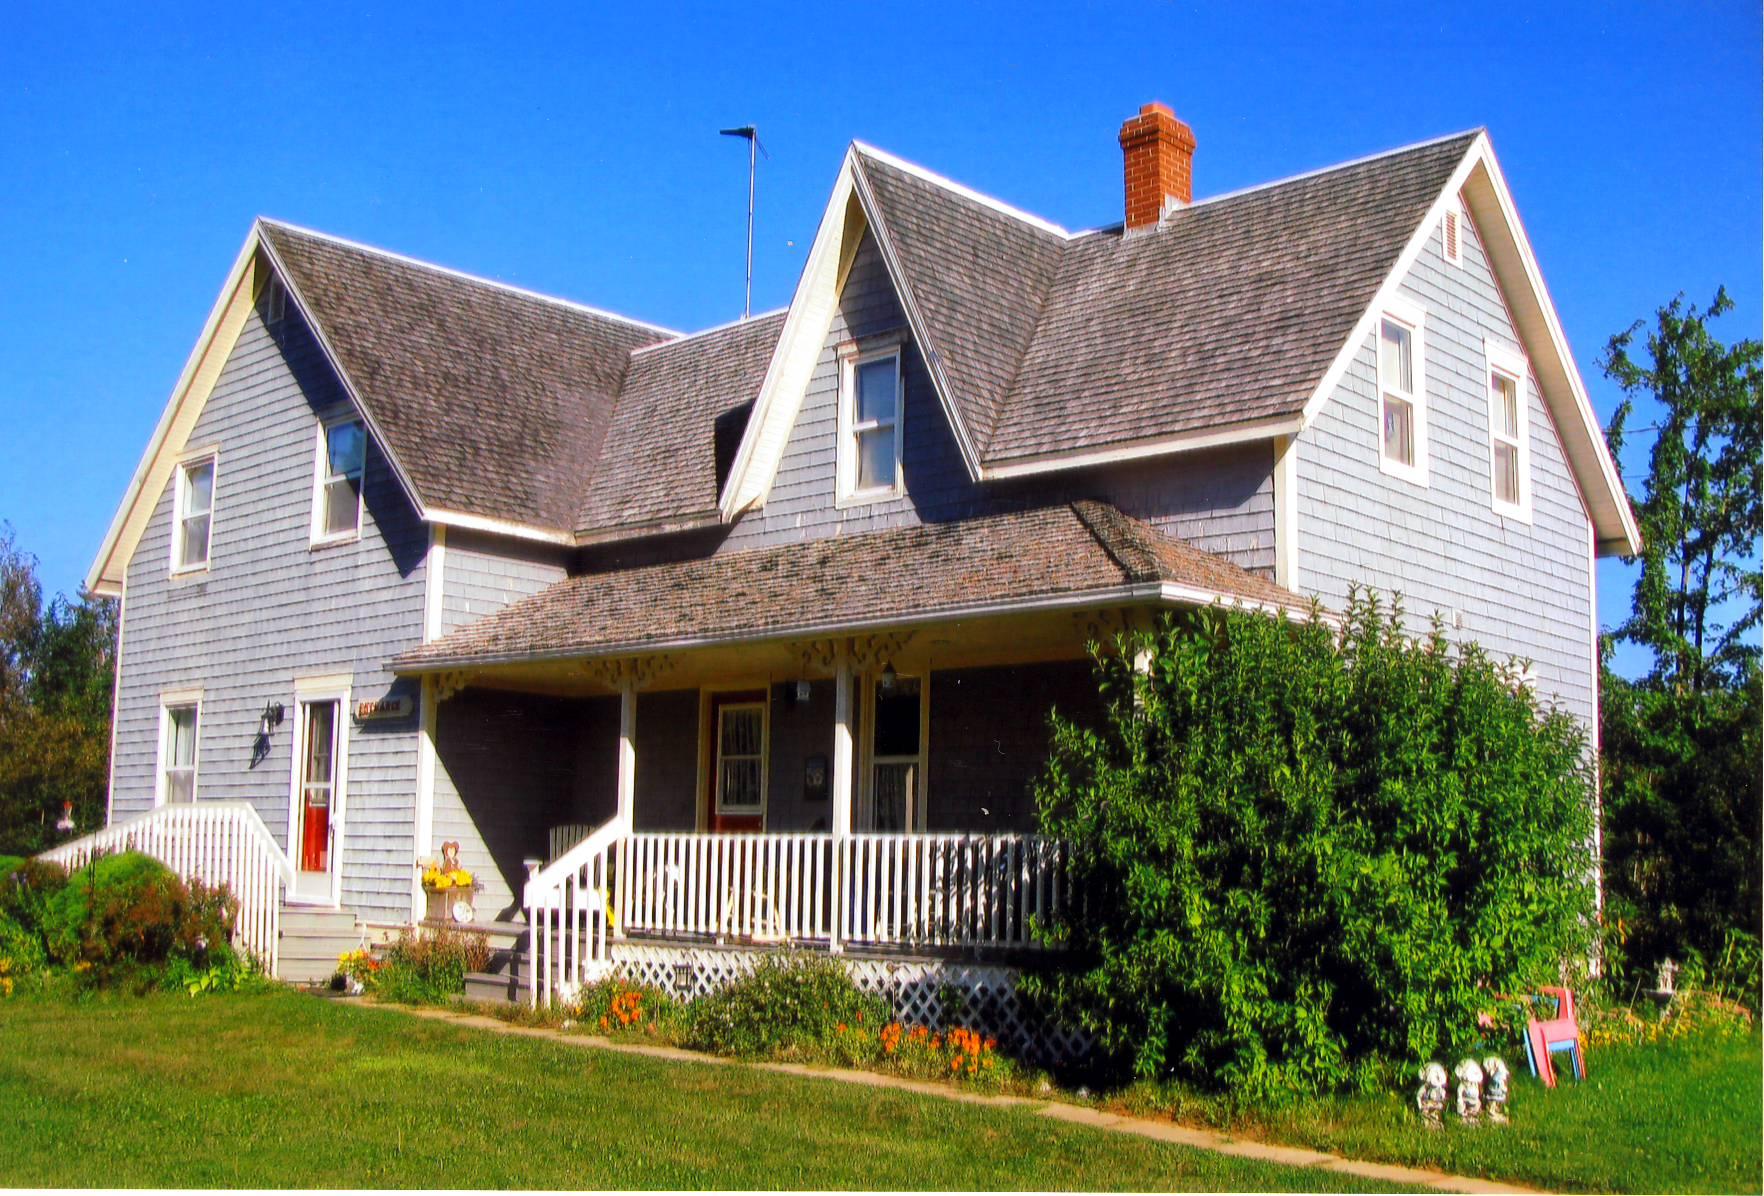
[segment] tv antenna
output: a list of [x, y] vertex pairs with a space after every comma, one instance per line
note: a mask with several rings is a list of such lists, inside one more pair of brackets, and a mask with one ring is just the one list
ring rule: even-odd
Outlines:
[[753, 263], [753, 241], [757, 155], [763, 153], [769, 159], [769, 153], [764, 148], [759, 139], [756, 126], [752, 124], [719, 130], [721, 135], [745, 139], [749, 145], [749, 188], [747, 218], [746, 261], [746, 274], [744, 298], [743, 320], [750, 318]]

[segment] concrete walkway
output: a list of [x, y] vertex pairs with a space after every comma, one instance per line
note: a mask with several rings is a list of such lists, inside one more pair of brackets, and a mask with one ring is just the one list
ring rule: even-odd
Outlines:
[[433, 1008], [383, 1005], [410, 1015], [512, 1036], [542, 1039], [573, 1047], [618, 1052], [677, 1062], [744, 1067], [807, 1078], [901, 1091], [970, 1104], [1014, 1108], [1059, 1121], [1237, 1157], [1302, 1168], [1309, 1167], [1374, 1180], [1450, 1192], [1479, 1193], [1534, 1192], [1538, 1190], [1430, 1169], [1355, 1160], [1324, 1152], [1236, 1138], [1222, 1132], [1180, 1125], [1170, 1121], [1120, 1115], [1081, 1105], [1020, 1096], [977, 1093], [948, 1085], [859, 1070], [770, 1062], [748, 1062], [678, 1048], [619, 1042], [595, 1035], [513, 1024], [490, 1016]]

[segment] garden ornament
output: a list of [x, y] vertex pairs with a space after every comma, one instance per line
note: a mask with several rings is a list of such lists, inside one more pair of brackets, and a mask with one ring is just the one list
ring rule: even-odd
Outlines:
[[1458, 1117], [1467, 1126], [1479, 1125], [1482, 1107], [1481, 1090], [1484, 1072], [1474, 1059], [1466, 1058], [1458, 1064], [1453, 1073], [1458, 1081], [1456, 1092], [1456, 1109]]
[[1503, 1060], [1491, 1055], [1482, 1061], [1481, 1067], [1486, 1079], [1484, 1095], [1488, 1120], [1492, 1123], [1503, 1125], [1508, 1123], [1506, 1108], [1509, 1097], [1508, 1089], [1509, 1071]]
[[1443, 1066], [1436, 1062], [1431, 1062], [1420, 1068], [1419, 1077], [1422, 1082], [1416, 1094], [1416, 1104], [1426, 1124], [1432, 1128], [1442, 1127], [1442, 1116], [1446, 1101], [1447, 1074]]

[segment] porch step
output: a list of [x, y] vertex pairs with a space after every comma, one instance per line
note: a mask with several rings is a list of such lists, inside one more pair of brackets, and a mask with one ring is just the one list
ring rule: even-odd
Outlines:
[[338, 958], [341, 954], [359, 949], [362, 944], [362, 931], [354, 911], [283, 905], [278, 954], [277, 979], [298, 984], [323, 983], [336, 974]]

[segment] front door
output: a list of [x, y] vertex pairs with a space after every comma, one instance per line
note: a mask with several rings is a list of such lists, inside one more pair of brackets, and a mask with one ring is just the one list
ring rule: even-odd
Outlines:
[[763, 690], [755, 692], [724, 692], [711, 695], [707, 730], [711, 741], [708, 803], [710, 828], [716, 832], [757, 832], [764, 829], [765, 788], [767, 781], [767, 740], [768, 722], [767, 693]]
[[334, 872], [340, 827], [341, 789], [339, 784], [340, 702], [335, 699], [300, 701], [296, 769], [294, 861], [296, 866], [295, 897], [300, 900], [328, 903], [334, 900]]

